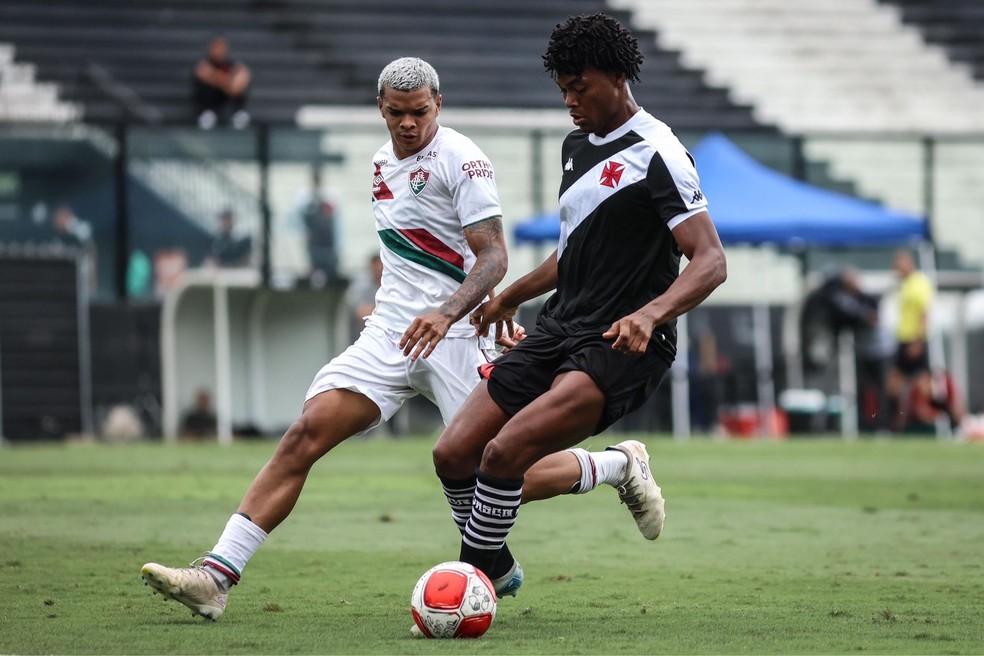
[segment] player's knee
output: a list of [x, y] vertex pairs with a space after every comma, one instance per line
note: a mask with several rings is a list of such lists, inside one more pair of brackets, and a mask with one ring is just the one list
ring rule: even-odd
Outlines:
[[439, 475], [450, 478], [465, 478], [472, 475], [477, 465], [476, 458], [473, 454], [465, 453], [453, 440], [442, 437], [434, 447], [432, 454], [435, 470]]
[[523, 476], [531, 463], [522, 449], [510, 447], [502, 440], [495, 439], [488, 443], [484, 450], [481, 461], [481, 470], [493, 476], [504, 478], [517, 478]]
[[305, 416], [300, 416], [288, 429], [281, 440], [276, 453], [276, 458], [284, 465], [292, 469], [309, 469], [331, 446], [323, 428], [319, 428]]

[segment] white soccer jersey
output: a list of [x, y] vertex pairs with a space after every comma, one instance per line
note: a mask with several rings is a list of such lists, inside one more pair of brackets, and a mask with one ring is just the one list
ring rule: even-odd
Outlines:
[[[383, 267], [382, 284], [376, 295], [376, 308], [370, 320], [401, 334], [416, 317], [436, 309], [456, 291], [475, 262], [475, 257], [465, 239], [463, 227], [502, 214], [492, 165], [486, 155], [467, 137], [449, 128], [439, 127], [434, 139], [418, 153], [400, 161], [395, 155], [390, 141], [374, 155], [373, 205]], [[449, 338], [475, 334], [466, 314], [448, 333]]]

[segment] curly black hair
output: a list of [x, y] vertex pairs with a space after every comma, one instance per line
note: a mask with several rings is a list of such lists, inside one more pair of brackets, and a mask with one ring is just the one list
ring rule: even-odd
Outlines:
[[602, 13], [586, 16], [569, 17], [564, 24], [558, 24], [553, 31], [546, 52], [543, 56], [544, 66], [554, 79], [561, 75], [580, 75], [586, 67], [592, 67], [606, 73], [623, 73], [630, 82], [638, 82], [640, 66], [644, 56], [639, 52], [637, 39], [615, 19]]

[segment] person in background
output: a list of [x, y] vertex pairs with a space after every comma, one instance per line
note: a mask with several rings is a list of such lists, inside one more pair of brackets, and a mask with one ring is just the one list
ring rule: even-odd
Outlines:
[[716, 336], [710, 326], [705, 323], [695, 327], [696, 338], [692, 340], [689, 361], [690, 374], [689, 378], [691, 423], [693, 430], [698, 433], [713, 434], [720, 430], [719, 415], [725, 379], [730, 370], [730, 362], [718, 349]]
[[338, 238], [339, 202], [336, 196], [323, 188], [322, 173], [316, 169], [311, 174], [310, 187], [301, 191], [295, 202], [293, 212], [293, 222], [303, 227], [309, 262], [308, 277], [313, 287], [322, 287], [326, 283], [339, 278], [338, 267]]
[[369, 259], [367, 269], [358, 275], [349, 290], [348, 298], [351, 309], [353, 339], [356, 338], [365, 326], [367, 318], [371, 315], [375, 307], [375, 296], [382, 283], [383, 267], [381, 255], [377, 251]]
[[246, 106], [251, 77], [250, 69], [244, 64], [229, 58], [229, 45], [224, 37], [214, 37], [209, 44], [205, 57], [195, 65], [192, 84], [193, 97], [199, 128], [210, 129], [218, 125], [230, 124], [237, 129], [243, 129], [249, 125], [250, 119]]
[[212, 404], [211, 395], [207, 389], [201, 388], [196, 391], [194, 406], [182, 417], [181, 430], [182, 437], [190, 439], [203, 439], [216, 436], [217, 420]]
[[51, 219], [54, 241], [67, 246], [79, 248], [88, 248], [92, 242], [92, 230], [90, 225], [76, 216], [71, 206], [62, 203], [53, 211]]
[[97, 274], [96, 249], [91, 225], [77, 216], [71, 206], [67, 204], [61, 204], [56, 207], [51, 216], [51, 223], [50, 242], [78, 251], [83, 259], [82, 269], [87, 279], [87, 287], [91, 293], [97, 290]]
[[846, 267], [839, 272], [840, 287], [831, 291], [830, 300], [834, 313], [833, 319], [835, 339], [838, 332], [846, 329], [853, 330], [857, 370], [857, 383], [859, 410], [859, 429], [869, 432], [884, 431], [886, 417], [885, 404], [885, 373], [892, 349], [890, 331], [881, 329], [879, 315], [880, 296], [863, 290], [859, 272], [852, 267]]
[[907, 423], [906, 414], [907, 389], [916, 374], [930, 369], [928, 342], [929, 313], [933, 298], [933, 286], [927, 275], [918, 270], [910, 252], [901, 249], [894, 255], [893, 266], [900, 280], [898, 292], [898, 316], [895, 333], [897, 348], [893, 365], [886, 382], [886, 389], [889, 405], [889, 428], [895, 431], [902, 431]]
[[964, 420], [966, 413], [962, 395], [951, 375], [947, 371], [933, 372], [928, 369], [923, 369], [914, 374], [909, 387], [905, 432], [917, 434], [935, 434], [938, 419], [945, 417], [949, 423], [951, 430], [957, 429]]
[[219, 233], [213, 238], [210, 248], [210, 255], [208, 259], [208, 264], [225, 268], [245, 267], [250, 265], [252, 250], [252, 242], [249, 236], [239, 237], [235, 235], [235, 215], [231, 209], [226, 209], [219, 213]]
[[152, 294], [153, 266], [151, 261], [141, 249], [134, 249], [131, 253], [128, 261], [126, 275], [126, 288], [127, 296], [131, 298], [141, 298]]

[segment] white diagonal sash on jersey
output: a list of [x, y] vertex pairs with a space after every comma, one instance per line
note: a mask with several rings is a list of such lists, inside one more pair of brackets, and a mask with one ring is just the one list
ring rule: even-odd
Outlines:
[[[562, 255], [567, 243], [569, 235], [603, 202], [623, 188], [645, 179], [647, 175], [650, 162], [655, 151], [652, 145], [645, 141], [641, 141], [601, 161], [569, 187], [560, 198], [560, 207], [561, 227], [557, 254], [558, 258]], [[602, 175], [609, 162], [617, 162], [625, 167], [617, 184], [613, 187], [600, 184]]]

